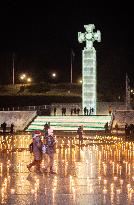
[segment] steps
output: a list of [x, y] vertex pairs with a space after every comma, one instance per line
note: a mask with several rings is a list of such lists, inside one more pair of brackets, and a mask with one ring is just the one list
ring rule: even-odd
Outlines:
[[61, 130], [76, 131], [80, 125], [83, 125], [85, 131], [86, 130], [104, 130], [104, 126], [106, 123], [107, 121], [110, 125], [111, 121], [111, 116], [107, 115], [99, 115], [93, 116], [93, 115], [91, 116], [37, 116], [34, 120], [29, 126], [26, 131], [41, 130], [43, 130], [44, 126], [44, 124], [50, 122], [50, 124], [54, 131], [55, 130]]

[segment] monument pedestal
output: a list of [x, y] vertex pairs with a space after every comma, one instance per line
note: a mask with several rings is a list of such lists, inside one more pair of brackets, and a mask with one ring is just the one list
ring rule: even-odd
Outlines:
[[88, 110], [88, 115], [90, 113], [96, 114], [96, 101], [97, 97], [96, 90], [96, 50], [93, 48], [89, 49], [84, 49], [82, 52], [83, 59], [82, 66], [82, 80], [83, 84], [82, 89], [82, 106], [84, 110], [85, 106]]

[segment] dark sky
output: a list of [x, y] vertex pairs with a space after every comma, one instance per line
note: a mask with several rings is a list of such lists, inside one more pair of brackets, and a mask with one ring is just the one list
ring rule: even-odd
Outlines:
[[28, 1], [16, 1], [10, 0], [0, 6], [0, 69], [1, 73], [0, 78], [0, 83], [12, 83], [12, 54], [15, 53], [15, 81], [18, 82], [18, 75], [24, 71], [33, 77], [36, 82], [48, 80], [49, 74], [53, 71], [58, 72], [58, 82], [70, 82], [70, 57], [71, 49], [73, 49], [75, 56], [73, 67], [73, 81], [76, 82], [81, 75], [81, 52], [85, 44], [79, 44], [77, 35], [79, 31], [85, 32], [84, 25], [93, 23], [95, 26], [95, 31], [100, 29], [102, 37], [102, 42], [94, 44], [97, 51], [97, 60], [98, 83], [104, 86], [122, 86], [125, 79], [125, 73], [127, 72], [133, 85], [134, 71], [133, 73], [134, 62], [134, 58], [133, 21], [133, 12], [130, 5], [125, 7], [122, 7], [118, 5], [115, 6], [114, 2], [110, 5], [99, 5], [97, 4], [92, 6], [90, 1], [84, 4], [82, 1], [74, 1], [66, 3], [55, 3], [51, 2], [42, 4], [38, 1], [27, 4]]

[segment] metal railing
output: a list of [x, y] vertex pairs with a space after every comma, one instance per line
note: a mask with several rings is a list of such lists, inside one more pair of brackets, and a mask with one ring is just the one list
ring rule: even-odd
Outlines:
[[42, 110], [51, 109], [51, 105], [42, 105], [40, 106], [21, 106], [7, 107], [0, 107], [0, 111], [33, 111]]

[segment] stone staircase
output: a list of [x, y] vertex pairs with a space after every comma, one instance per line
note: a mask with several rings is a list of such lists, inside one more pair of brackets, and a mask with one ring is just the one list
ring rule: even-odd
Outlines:
[[57, 115], [59, 116], [37, 116], [33, 121], [28, 127], [26, 130], [26, 131], [43, 130], [44, 126], [46, 123], [50, 122], [50, 124], [54, 131], [55, 130], [60, 130], [60, 131], [64, 130], [72, 131], [76, 131], [80, 125], [83, 125], [84, 130], [104, 130], [104, 125], [105, 125], [107, 121], [110, 126], [111, 122], [111, 116], [107, 115], [99, 115], [93, 116], [95, 115], [89, 116], [61, 116]]

